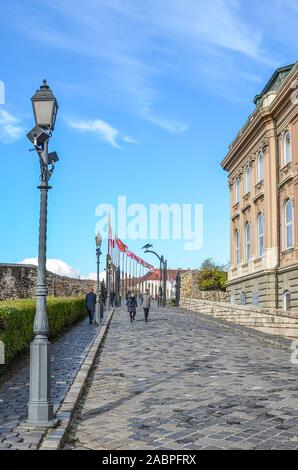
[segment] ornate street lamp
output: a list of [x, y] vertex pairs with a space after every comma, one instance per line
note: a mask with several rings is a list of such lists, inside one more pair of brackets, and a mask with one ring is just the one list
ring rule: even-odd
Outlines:
[[145, 250], [144, 252], [147, 253], [151, 253], [155, 255], [158, 259], [160, 264], [160, 279], [159, 288], [158, 303], [158, 307], [161, 299], [163, 307], [167, 306], [166, 305], [166, 293], [167, 271], [167, 261], [165, 260], [163, 255], [158, 255], [155, 251], [148, 249], [153, 247], [153, 245], [148, 243], [141, 248]]
[[48, 153], [48, 144], [55, 122], [58, 106], [57, 101], [45, 80], [32, 98], [32, 102], [36, 126], [26, 135], [33, 144], [39, 158], [40, 168], [40, 183], [38, 187], [40, 191], [40, 211], [37, 280], [36, 291], [36, 310], [33, 328], [34, 338], [30, 346], [30, 391], [28, 407], [28, 424], [35, 426], [49, 427], [54, 425], [53, 414], [53, 405], [51, 397], [51, 347], [48, 337], [49, 330], [46, 306], [46, 299], [48, 292], [46, 281], [46, 245], [47, 223], [47, 206], [48, 190], [52, 188], [48, 183], [54, 170], [55, 164], [59, 159], [56, 152]]
[[112, 283], [111, 277], [112, 271], [111, 273], [112, 267], [112, 262], [110, 254], [107, 254], [106, 259], [106, 281], [107, 295], [106, 306], [107, 304], [107, 309], [110, 310], [111, 304], [111, 281]]
[[97, 286], [96, 305], [94, 322], [98, 326], [102, 323], [103, 317], [103, 298], [102, 287], [100, 281], [100, 259], [101, 251], [102, 237], [100, 233], [98, 232], [97, 236], [95, 238], [96, 245], [97, 267]]
[[43, 80], [43, 82], [39, 89], [36, 92], [31, 99], [32, 103], [35, 121], [37, 126], [52, 132], [54, 129], [58, 107], [57, 101], [50, 88], [47, 84], [46, 80]]

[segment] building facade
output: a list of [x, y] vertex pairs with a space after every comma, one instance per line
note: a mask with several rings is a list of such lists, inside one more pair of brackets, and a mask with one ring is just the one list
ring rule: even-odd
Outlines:
[[248, 304], [263, 307], [290, 309], [298, 309], [298, 120], [298, 63], [277, 69], [263, 90], [254, 100], [256, 107], [230, 146], [228, 153], [222, 162], [222, 166], [229, 174], [230, 202], [230, 267], [228, 279], [228, 289], [231, 303]]
[[[155, 299], [157, 299], [159, 290], [160, 282], [160, 278], [159, 273], [155, 272], [149, 273], [144, 277], [144, 289], [148, 289], [151, 295]], [[175, 290], [176, 282], [176, 278], [177, 274], [185, 272], [185, 270], [179, 269], [167, 269], [166, 292], [166, 299], [174, 299], [176, 294], [176, 288]]]

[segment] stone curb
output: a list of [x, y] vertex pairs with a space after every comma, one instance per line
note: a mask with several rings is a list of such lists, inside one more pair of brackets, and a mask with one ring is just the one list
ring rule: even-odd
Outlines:
[[58, 450], [63, 446], [65, 434], [66, 434], [70, 426], [76, 410], [76, 407], [82, 395], [87, 378], [92, 367], [100, 347], [102, 346], [112, 319], [115, 309], [115, 307], [108, 315], [105, 323], [93, 342], [86, 357], [79, 370], [63, 401], [60, 405], [56, 414], [56, 417], [59, 421], [57, 427], [48, 431], [45, 436], [38, 450]]
[[201, 313], [194, 310], [187, 309], [183, 307], [179, 307], [180, 312], [189, 313], [195, 314], [205, 320], [211, 323], [220, 324], [224, 329], [232, 331], [244, 336], [250, 336], [259, 339], [260, 341], [283, 349], [290, 350], [291, 346], [292, 340], [287, 338], [276, 335], [271, 335], [267, 333], [262, 332], [229, 321], [214, 317], [210, 315]]

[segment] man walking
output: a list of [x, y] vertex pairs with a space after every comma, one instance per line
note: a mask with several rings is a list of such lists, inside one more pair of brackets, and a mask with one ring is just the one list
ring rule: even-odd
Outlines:
[[148, 289], [147, 288], [144, 295], [143, 293], [141, 306], [143, 306], [144, 312], [145, 322], [148, 322], [148, 318], [151, 301], [151, 296]]
[[116, 294], [114, 290], [113, 289], [110, 293], [110, 301], [111, 307], [114, 307], [115, 300], [116, 298]]
[[86, 307], [88, 311], [89, 319], [89, 323], [92, 324], [93, 322], [93, 318], [95, 313], [96, 299], [96, 295], [93, 288], [91, 288], [90, 292], [86, 294], [85, 301]]

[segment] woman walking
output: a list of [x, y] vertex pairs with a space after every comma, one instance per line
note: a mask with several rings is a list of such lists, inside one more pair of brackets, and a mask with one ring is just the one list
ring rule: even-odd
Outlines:
[[147, 288], [144, 295], [143, 293], [142, 301], [140, 305], [143, 306], [144, 312], [145, 322], [148, 322], [149, 308], [150, 310], [151, 302], [151, 296], [148, 289]]
[[126, 304], [127, 309], [130, 315], [130, 320], [131, 322], [135, 320], [136, 312], [136, 308], [138, 307], [137, 302], [136, 296], [133, 293], [128, 296]]

